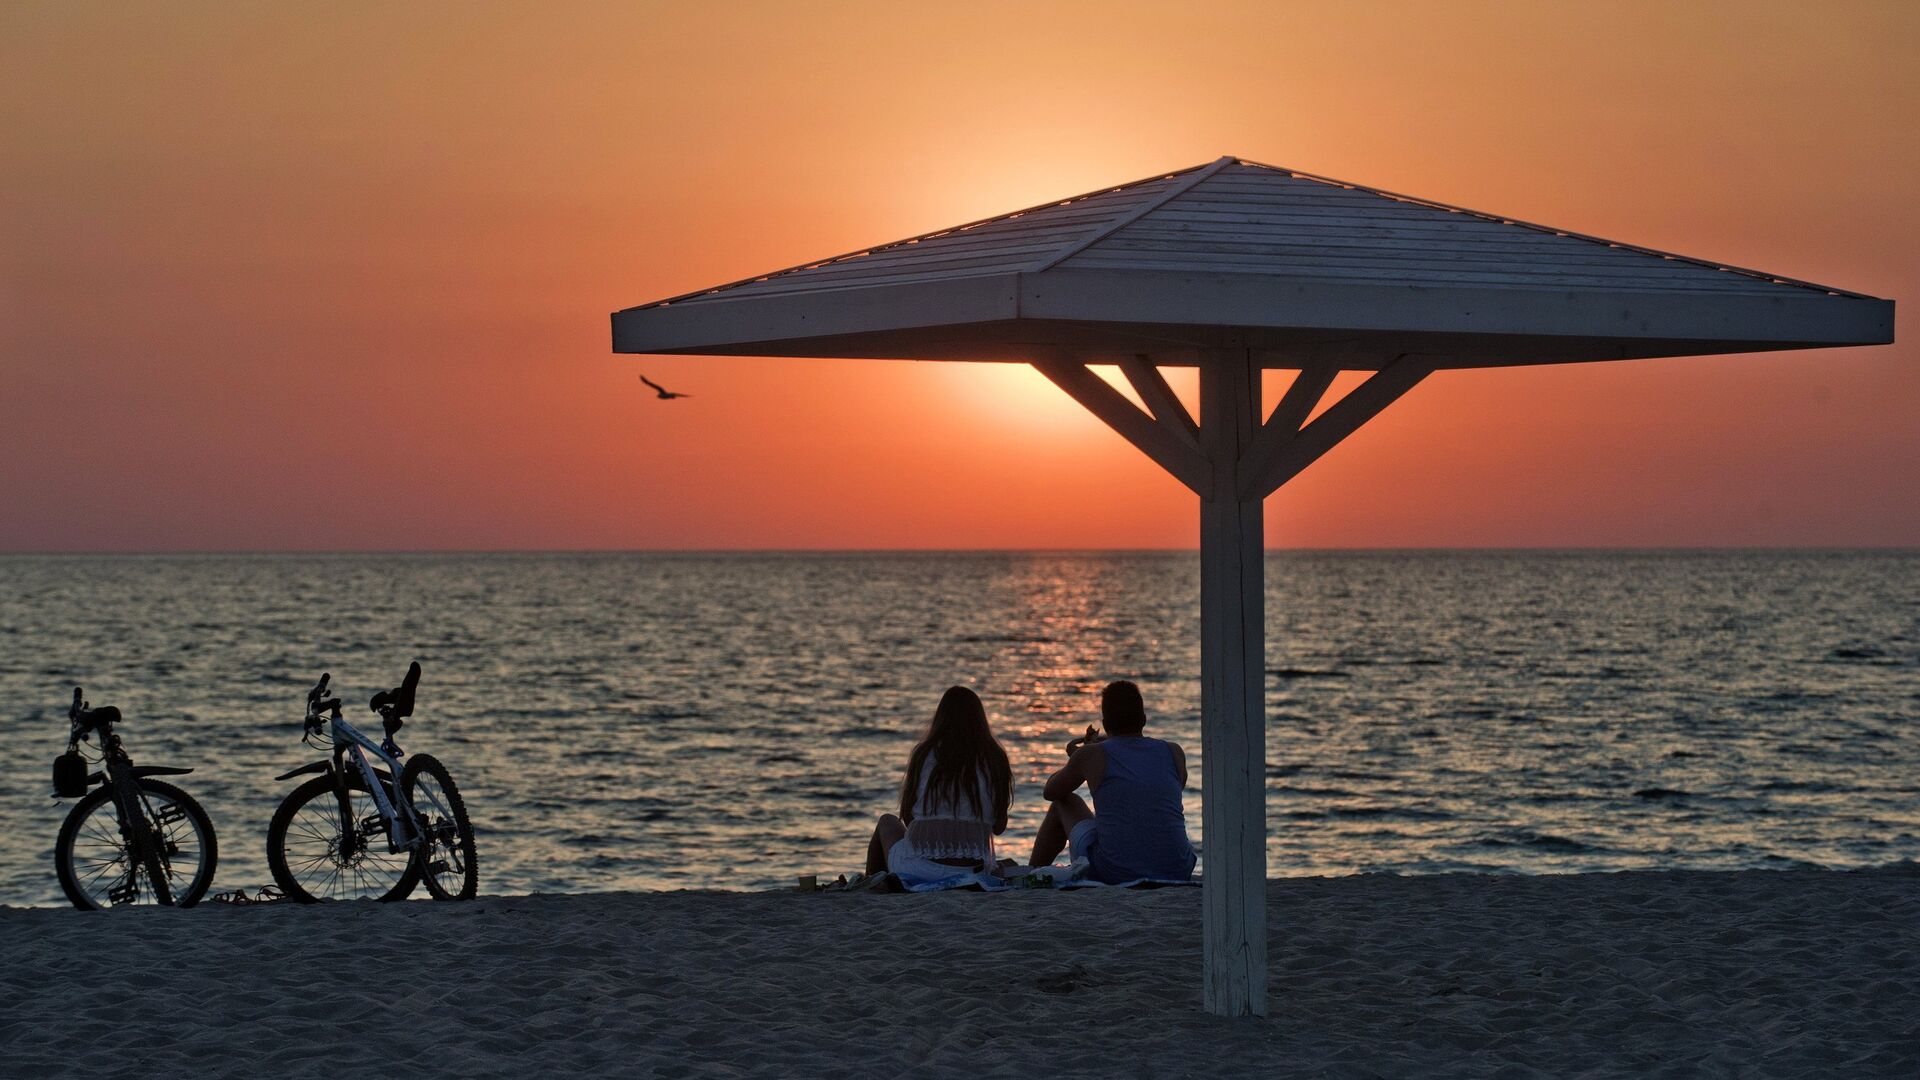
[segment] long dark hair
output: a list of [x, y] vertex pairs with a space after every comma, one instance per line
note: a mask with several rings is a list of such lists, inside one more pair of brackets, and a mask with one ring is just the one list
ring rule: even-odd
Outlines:
[[949, 803], [957, 806], [963, 798], [978, 814], [988, 809], [979, 805], [977, 777], [983, 768], [990, 780], [996, 822], [1008, 816], [1011, 799], [1011, 770], [1008, 755], [994, 737], [979, 697], [969, 688], [954, 685], [943, 694], [923, 739], [913, 748], [902, 787], [900, 817], [911, 822], [922, 770], [930, 753], [936, 758], [927, 782], [929, 795], [945, 794]]

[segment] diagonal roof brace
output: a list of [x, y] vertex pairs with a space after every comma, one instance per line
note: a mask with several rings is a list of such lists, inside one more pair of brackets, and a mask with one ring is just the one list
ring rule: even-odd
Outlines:
[[1212, 482], [1213, 470], [1194, 438], [1174, 424], [1145, 413], [1099, 376], [1071, 356], [1037, 356], [1032, 363], [1036, 369], [1195, 493], [1206, 493]]

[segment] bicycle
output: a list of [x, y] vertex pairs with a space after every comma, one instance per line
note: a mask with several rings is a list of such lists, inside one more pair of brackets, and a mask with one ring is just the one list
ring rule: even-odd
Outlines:
[[327, 696], [328, 673], [308, 692], [302, 743], [329, 752], [327, 757], [275, 777], [281, 781], [319, 772], [289, 793], [275, 812], [268, 829], [266, 856], [275, 881], [287, 898], [303, 902], [370, 897], [387, 902], [406, 898], [422, 880], [435, 900], [470, 899], [477, 893], [477, 863], [474, 836], [460, 793], [446, 767], [428, 754], [407, 756], [392, 738], [412, 712], [421, 669], [413, 662], [401, 686], [374, 695], [369, 708], [381, 716], [385, 737], [377, 744], [342, 718], [340, 698]]
[[[114, 727], [123, 717], [113, 705], [92, 709], [77, 685], [69, 712], [70, 728], [67, 752], [56, 759], [53, 774], [55, 799], [78, 798], [59, 830], [55, 845], [55, 867], [63, 892], [77, 909], [96, 910], [132, 905], [192, 906], [206, 894], [217, 867], [217, 842], [212, 823], [203, 808], [184, 791], [153, 776], [190, 774], [191, 768], [134, 765]], [[91, 760], [80, 752], [80, 745], [97, 734], [101, 757]]]

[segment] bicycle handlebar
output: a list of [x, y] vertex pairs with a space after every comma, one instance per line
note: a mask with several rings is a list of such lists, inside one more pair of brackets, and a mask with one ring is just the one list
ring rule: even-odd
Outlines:
[[330, 673], [323, 673], [316, 684], [308, 692], [304, 727], [309, 736], [321, 728], [321, 715], [329, 711], [338, 712], [341, 704], [341, 698], [325, 696], [330, 680]]
[[122, 719], [121, 711], [113, 706], [104, 706], [96, 710], [90, 707], [90, 702], [85, 700], [82, 688], [76, 685], [69, 713], [71, 742], [89, 738], [92, 732], [99, 731], [104, 737], [110, 734], [112, 727]]

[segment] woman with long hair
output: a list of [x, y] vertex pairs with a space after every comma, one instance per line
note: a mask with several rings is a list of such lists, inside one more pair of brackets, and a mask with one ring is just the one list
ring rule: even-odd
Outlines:
[[868, 848], [867, 871], [870, 875], [889, 871], [910, 882], [939, 881], [977, 871], [992, 872], [996, 869], [993, 839], [1008, 827], [1012, 781], [1009, 757], [993, 736], [981, 699], [970, 689], [954, 685], [944, 693], [925, 734], [910, 754], [902, 786], [898, 814], [881, 815]]

